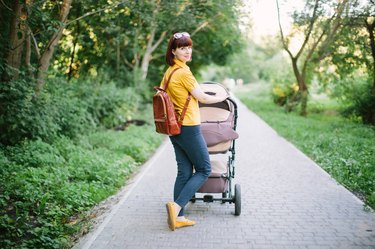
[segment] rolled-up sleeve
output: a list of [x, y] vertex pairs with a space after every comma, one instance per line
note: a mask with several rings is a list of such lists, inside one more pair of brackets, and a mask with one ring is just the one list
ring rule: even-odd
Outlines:
[[181, 73], [180, 80], [183, 85], [190, 93], [199, 85], [197, 81], [193, 75], [190, 70], [186, 69], [183, 69]]

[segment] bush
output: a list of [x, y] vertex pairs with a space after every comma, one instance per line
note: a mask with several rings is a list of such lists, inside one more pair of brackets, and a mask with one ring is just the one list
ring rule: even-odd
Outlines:
[[45, 95], [38, 97], [35, 96], [34, 86], [34, 82], [30, 80], [14, 80], [0, 86], [0, 104], [1, 108], [0, 113], [0, 142], [4, 144], [15, 144], [27, 138], [32, 139], [38, 137], [46, 139], [53, 137], [58, 133], [58, 126], [54, 121], [54, 116], [53, 107], [51, 110], [51, 103]]
[[[271, 72], [268, 72], [266, 79], [270, 79], [272, 83], [272, 98], [274, 103], [280, 106], [285, 107], [285, 111], [290, 112], [296, 108], [299, 103], [301, 99], [301, 95], [299, 91], [299, 87], [296, 81], [295, 76], [292, 72], [290, 62], [286, 61], [282, 54], [276, 54], [273, 59], [268, 62]], [[271, 70], [276, 68], [278, 70]]]
[[[147, 124], [143, 126], [130, 125], [125, 131], [108, 130], [92, 132], [88, 135], [81, 136], [74, 142], [67, 137], [56, 137], [52, 143], [47, 143], [39, 138], [33, 141], [27, 140], [14, 146], [8, 146], [0, 145], [0, 180], [2, 184], [0, 188], [0, 248], [69, 248], [72, 244], [73, 237], [85, 230], [90, 208], [116, 192], [139, 164], [143, 163], [160, 144], [165, 137], [154, 132], [153, 124]], [[152, 115], [150, 104], [134, 117], [150, 120]]]
[[44, 90], [36, 97], [34, 87], [35, 82], [31, 80], [15, 80], [0, 86], [0, 114], [0, 143], [7, 145], [13, 145], [21, 142], [26, 139], [34, 140], [39, 138], [44, 141], [51, 142], [57, 137], [61, 135], [74, 138], [81, 134], [86, 134], [94, 128], [100, 126], [111, 128], [130, 119], [139, 107], [142, 98], [136, 93], [133, 88], [120, 89], [116, 87], [114, 83], [101, 84], [88, 81], [82, 82], [77, 81], [68, 83], [64, 80], [57, 78], [48, 82]]
[[349, 117], [356, 119], [356, 117], [360, 117], [363, 123], [370, 124], [375, 124], [374, 116], [375, 114], [375, 96], [372, 92], [372, 83], [369, 81], [362, 80], [359, 78], [356, 83], [357, 83], [355, 87], [350, 87], [350, 91], [346, 92], [346, 97], [343, 101], [347, 106], [342, 112], [344, 116]]
[[121, 89], [111, 82], [104, 84], [88, 81], [73, 81], [68, 83], [63, 79], [55, 78], [48, 81], [40, 95], [36, 97], [34, 87], [36, 83], [32, 80], [16, 80], [0, 85], [0, 179], [0, 248], [68, 248], [72, 242], [71, 236], [80, 231], [87, 218], [86, 211], [118, 190], [137, 165], [145, 161], [161, 142], [163, 136], [157, 135], [149, 125], [141, 127], [129, 126], [125, 132], [117, 132], [113, 130], [99, 132], [100, 128], [111, 128], [141, 114], [145, 120], [150, 120], [152, 115], [149, 107], [143, 109], [138, 113], [142, 99], [133, 88]]
[[136, 93], [135, 89], [130, 87], [123, 89], [116, 87], [115, 82], [106, 82], [106, 84], [102, 84], [98, 82], [87, 82], [83, 84], [80, 82], [75, 82], [72, 87], [76, 97], [80, 99], [95, 124], [108, 128], [112, 128], [121, 123], [131, 118], [131, 117], [138, 109], [141, 103], [141, 97]]
[[298, 93], [299, 88], [297, 83], [289, 84], [285, 84], [279, 83], [281, 84], [274, 84], [272, 90], [272, 94], [273, 102], [278, 105], [281, 106], [285, 106], [287, 110], [288, 111], [292, 111], [297, 104], [299, 99], [299, 91]]
[[[144, 162], [150, 155], [150, 150], [147, 148], [155, 147], [155, 145], [160, 143], [164, 136], [159, 135], [155, 134], [154, 127], [149, 125], [138, 127], [132, 125], [126, 130], [129, 131], [124, 133], [113, 131], [107, 131], [99, 133], [94, 134], [90, 136], [90, 143], [95, 147], [99, 147], [106, 148], [111, 151], [115, 151], [116, 153], [130, 155], [137, 162]], [[141, 132], [142, 136], [133, 136], [137, 132]]]
[[80, 225], [74, 225], [81, 213], [115, 192], [124, 183], [125, 177], [133, 171], [136, 163], [130, 156], [118, 154], [104, 148], [89, 150], [73, 144], [68, 138], [59, 138], [52, 146], [39, 140], [26, 142], [14, 147], [7, 147], [1, 152], [0, 171], [3, 184], [0, 194], [1, 213], [0, 224], [0, 248], [57, 248], [68, 247], [69, 235], [80, 229]]
[[26, 139], [30, 139], [34, 140], [39, 138], [45, 141], [52, 141], [59, 135], [63, 135], [74, 138], [92, 126], [89, 122], [89, 117], [82, 103], [78, 98], [73, 96], [72, 92], [68, 90], [67, 84], [57, 84], [52, 91], [51, 83], [49, 83], [45, 90], [41, 92], [39, 96], [35, 96], [35, 82], [31, 80], [15, 80], [0, 86], [0, 102], [2, 107], [1, 111], [0, 126], [1, 133], [0, 138], [0, 143], [7, 145], [13, 145], [21, 142]]

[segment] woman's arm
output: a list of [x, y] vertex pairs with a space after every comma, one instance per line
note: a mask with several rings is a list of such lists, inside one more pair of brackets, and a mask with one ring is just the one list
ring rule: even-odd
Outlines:
[[210, 104], [224, 101], [228, 96], [215, 96], [204, 93], [201, 87], [199, 86], [198, 86], [190, 93], [200, 102], [206, 104]]

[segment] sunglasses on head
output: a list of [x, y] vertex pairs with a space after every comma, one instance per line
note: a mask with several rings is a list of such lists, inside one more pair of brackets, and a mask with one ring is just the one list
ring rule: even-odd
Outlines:
[[184, 36], [186, 37], [190, 37], [189, 33], [185, 32], [181, 32], [183, 33], [176, 33], [172, 36], [176, 39], [179, 39]]

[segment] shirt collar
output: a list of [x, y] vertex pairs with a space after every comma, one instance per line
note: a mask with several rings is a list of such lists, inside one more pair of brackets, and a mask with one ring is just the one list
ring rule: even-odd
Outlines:
[[182, 68], [186, 68], [189, 69], [189, 67], [185, 64], [187, 63], [184, 63], [181, 61], [177, 59], [174, 59], [175, 65]]

